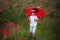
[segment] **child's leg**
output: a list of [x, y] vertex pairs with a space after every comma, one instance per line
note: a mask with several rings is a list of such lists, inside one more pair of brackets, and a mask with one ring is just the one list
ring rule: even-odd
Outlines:
[[32, 39], [33, 27], [34, 26], [30, 25], [30, 38]]
[[31, 34], [33, 29], [31, 25], [30, 27], [30, 32]]
[[33, 39], [35, 39], [35, 38], [36, 26], [34, 26], [32, 36]]

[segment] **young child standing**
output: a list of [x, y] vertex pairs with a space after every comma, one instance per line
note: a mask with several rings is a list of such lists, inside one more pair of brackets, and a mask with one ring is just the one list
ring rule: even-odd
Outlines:
[[29, 19], [30, 21], [30, 33], [31, 33], [33, 38], [34, 38], [36, 30], [37, 23], [38, 19], [38, 18], [35, 14], [33, 9], [32, 14]]

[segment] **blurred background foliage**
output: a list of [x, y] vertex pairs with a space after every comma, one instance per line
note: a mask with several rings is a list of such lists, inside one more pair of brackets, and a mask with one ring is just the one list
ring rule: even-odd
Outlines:
[[36, 36], [37, 40], [60, 40], [60, 0], [0, 0], [0, 40], [30, 40], [29, 29], [29, 24], [27, 20], [28, 20], [28, 17], [24, 14], [26, 14], [26, 10], [29, 8], [39, 6], [44, 9], [44, 17], [43, 18], [38, 20], [38, 23], [36, 32]]

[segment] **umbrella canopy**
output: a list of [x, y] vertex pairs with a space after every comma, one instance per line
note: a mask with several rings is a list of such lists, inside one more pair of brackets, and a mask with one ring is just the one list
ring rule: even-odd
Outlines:
[[32, 15], [31, 13], [33, 9], [34, 11], [35, 9], [35, 14], [38, 18], [42, 18], [44, 16], [44, 12], [42, 8], [28, 8], [28, 10], [26, 12], [26, 16], [29, 17]]

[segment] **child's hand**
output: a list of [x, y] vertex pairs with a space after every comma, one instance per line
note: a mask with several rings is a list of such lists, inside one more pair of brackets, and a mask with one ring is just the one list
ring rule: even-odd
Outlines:
[[36, 19], [35, 21], [37, 21]]
[[37, 21], [37, 19], [34, 19], [34, 21]]

